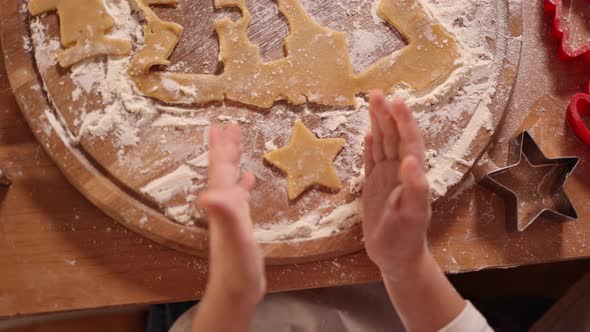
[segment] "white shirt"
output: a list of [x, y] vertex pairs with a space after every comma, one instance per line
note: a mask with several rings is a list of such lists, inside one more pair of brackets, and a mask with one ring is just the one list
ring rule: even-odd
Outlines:
[[[312, 332], [386, 332], [403, 332], [404, 328], [396, 313], [382, 284], [367, 285], [313, 290], [268, 295], [258, 306], [252, 323], [251, 332], [264, 332], [268, 331], [279, 332], [299, 331]], [[440, 332], [488, 332], [493, 331], [484, 318], [471, 303], [467, 302], [466, 306], [461, 314]], [[193, 308], [179, 319], [169, 332], [191, 332], [190, 327], [196, 308]]]
[[462, 313], [454, 320], [445, 327], [438, 332], [493, 332], [493, 330], [488, 324], [486, 320], [480, 312], [468, 301], [466, 306]]

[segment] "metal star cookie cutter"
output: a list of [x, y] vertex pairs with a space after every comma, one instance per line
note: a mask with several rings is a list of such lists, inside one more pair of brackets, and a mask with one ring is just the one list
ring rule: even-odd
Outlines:
[[[485, 175], [480, 182], [480, 184], [499, 195], [505, 202], [506, 219], [509, 229], [514, 230], [514, 224], [519, 232], [523, 231], [543, 215], [549, 216], [558, 221], [572, 221], [578, 219], [578, 214], [565, 191], [565, 186], [569, 177], [576, 168], [580, 161], [579, 157], [564, 157], [552, 159], [546, 157], [532, 137], [529, 132], [525, 131], [516, 139], [518, 156], [517, 162], [503, 168], [494, 171]], [[541, 181], [535, 184], [539, 189], [547, 176], [556, 169], [558, 172], [556, 178], [559, 179], [550, 185], [551, 190], [550, 199], [554, 206], [550, 208], [546, 205], [531, 217], [525, 218], [520, 218], [520, 209], [527, 203], [522, 201], [518, 193], [505, 184], [498, 180], [498, 176], [509, 172], [517, 167], [522, 165], [525, 162], [529, 164], [525, 166], [532, 170], [542, 168], [551, 169]], [[543, 197], [542, 202], [545, 202], [546, 197]]]

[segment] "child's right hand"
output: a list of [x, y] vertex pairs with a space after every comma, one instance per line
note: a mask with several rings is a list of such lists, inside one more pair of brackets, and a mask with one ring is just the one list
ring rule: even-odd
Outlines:
[[208, 295], [222, 297], [226, 296], [235, 304], [242, 302], [249, 306], [256, 305], [264, 295], [266, 284], [264, 272], [264, 263], [262, 255], [255, 240], [250, 212], [250, 193], [256, 178], [249, 172], [240, 178], [240, 160], [242, 151], [241, 140], [241, 129], [235, 125], [230, 125], [224, 129], [216, 126], [211, 127], [209, 135], [209, 189], [200, 196], [197, 202], [209, 215], [210, 251], [210, 277], [207, 289]]
[[484, 318], [474, 309], [470, 310], [465, 301], [448, 280], [429, 249], [427, 243], [427, 233], [431, 217], [431, 201], [430, 190], [425, 171], [425, 144], [410, 110], [404, 102], [398, 99], [391, 103], [386, 101], [382, 92], [372, 92], [370, 98], [371, 132], [367, 136], [365, 144], [366, 174], [367, 178], [363, 191], [363, 228], [367, 253], [371, 259], [380, 268], [389, 296], [407, 331], [437, 331], [447, 327], [445, 330], [478, 331], [491, 331]]
[[391, 103], [387, 102], [382, 92], [374, 90], [370, 97], [371, 132], [367, 135], [365, 143], [366, 179], [362, 195], [363, 215], [363, 227], [366, 249], [370, 258], [384, 274], [395, 279], [400, 278], [405, 271], [411, 271], [411, 265], [420, 261], [428, 253], [427, 240], [427, 232], [431, 218], [430, 191], [425, 174], [425, 145], [413, 115], [405, 103], [401, 100], [397, 99]]
[[210, 254], [209, 259], [209, 278], [206, 290], [193, 321], [193, 331], [248, 331], [256, 305], [263, 297], [266, 287], [263, 256], [255, 241], [249, 203], [251, 190], [255, 181], [254, 175], [248, 173], [240, 178], [240, 160], [242, 151], [241, 140], [241, 132], [239, 126], [231, 125], [224, 129], [214, 126], [210, 128], [209, 138], [209, 189], [197, 199], [198, 205], [208, 213], [209, 221]]

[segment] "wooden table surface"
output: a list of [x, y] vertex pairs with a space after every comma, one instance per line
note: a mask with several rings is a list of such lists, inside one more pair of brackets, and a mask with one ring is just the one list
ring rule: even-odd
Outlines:
[[[207, 276], [207, 265], [205, 261], [165, 248], [141, 237], [112, 221], [82, 197], [65, 179], [35, 140], [19, 111], [10, 90], [2, 64], [0, 74], [0, 165], [15, 181], [10, 189], [0, 188], [0, 317], [124, 305], [179, 301], [198, 298], [204, 290]], [[565, 109], [570, 97], [581, 89], [590, 76], [590, 65], [581, 60], [562, 64], [555, 56], [556, 42], [551, 38], [547, 15], [543, 13], [541, 1], [525, 1], [523, 5], [524, 19], [523, 56], [514, 98], [510, 104], [508, 117], [497, 141], [497, 148], [490, 152], [489, 162], [502, 167], [506, 162], [505, 142], [522, 129], [529, 129], [549, 156], [578, 155], [584, 160], [566, 187], [580, 215], [580, 221], [561, 224], [541, 220], [522, 233], [507, 232], [504, 220], [502, 201], [490, 193], [476, 186], [468, 179], [459, 193], [436, 204], [430, 242], [437, 258], [447, 272], [454, 273], [484, 269], [590, 257], [590, 178], [584, 175], [590, 173], [590, 148], [584, 147], [573, 138], [565, 124]], [[269, 290], [274, 291], [331, 286], [375, 281], [379, 279], [377, 271], [362, 252], [333, 260], [308, 264], [268, 268]]]

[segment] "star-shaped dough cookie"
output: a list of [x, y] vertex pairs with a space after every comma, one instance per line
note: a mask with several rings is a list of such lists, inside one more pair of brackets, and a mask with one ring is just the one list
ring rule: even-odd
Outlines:
[[333, 161], [342, 149], [346, 143], [346, 140], [341, 138], [319, 139], [304, 125], [302, 121], [297, 119], [290, 144], [287, 146], [267, 154], [264, 157], [268, 162], [287, 173], [288, 185], [288, 196], [291, 201], [300, 196], [306, 189], [314, 185], [320, 185], [335, 190], [341, 189], [342, 184], [333, 165]]

